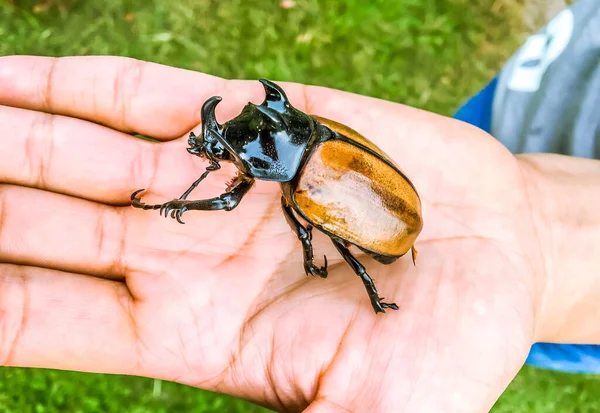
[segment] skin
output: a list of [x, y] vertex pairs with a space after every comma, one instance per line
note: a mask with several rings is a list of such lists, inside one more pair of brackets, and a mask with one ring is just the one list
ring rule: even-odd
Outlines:
[[[1, 364], [141, 375], [175, 381], [252, 400], [279, 411], [336, 412], [487, 412], [520, 368], [533, 341], [600, 342], [598, 264], [600, 221], [597, 210], [600, 176], [598, 162], [548, 156], [514, 157], [490, 136], [461, 122], [392, 103], [328, 89], [281, 83], [296, 108], [345, 123], [374, 141], [410, 176], [421, 197], [425, 226], [415, 245], [420, 252], [416, 268], [408, 255], [386, 267], [357, 253], [382, 292], [401, 307], [397, 311], [374, 315], [360, 281], [324, 235], [313, 232], [314, 250], [329, 257], [328, 279], [304, 275], [300, 243], [282, 214], [279, 186], [258, 181], [236, 210], [186, 214], [186, 226], [128, 205], [131, 192], [144, 187], [147, 203], [165, 202], [182, 193], [208, 165], [185, 151], [188, 131], [198, 131], [199, 108], [210, 95], [222, 95], [216, 118], [224, 121], [236, 115], [247, 101], [260, 102], [264, 92], [257, 82], [228, 81], [198, 73], [114, 57], [51, 58], [10, 56], [0, 58], [0, 274], [0, 356]], [[192, 198], [201, 199], [220, 194], [236, 170], [226, 165], [200, 184]], [[137, 132], [161, 141], [156, 143], [130, 137]]]

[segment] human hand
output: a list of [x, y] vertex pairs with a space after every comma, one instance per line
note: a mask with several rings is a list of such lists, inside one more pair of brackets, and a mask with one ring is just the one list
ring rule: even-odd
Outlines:
[[[236, 115], [247, 101], [261, 102], [265, 93], [257, 81], [228, 81], [198, 73], [120, 58], [92, 57], [54, 59], [37, 57], [0, 57], [0, 217], [0, 281], [2, 322], [0, 356], [4, 364], [139, 375], [175, 381], [248, 399], [279, 411], [336, 411], [487, 412], [521, 367], [536, 336], [536, 310], [545, 275], [544, 262], [526, 191], [527, 178], [515, 157], [488, 135], [464, 123], [397, 104], [323, 88], [281, 83], [295, 108], [345, 123], [372, 140], [398, 163], [415, 185], [423, 202], [424, 229], [416, 244], [419, 254], [415, 268], [409, 255], [386, 267], [358, 254], [383, 296], [399, 305], [399, 310], [375, 315], [361, 283], [327, 239], [315, 230], [313, 241], [316, 260], [326, 254], [329, 262], [328, 279], [304, 275], [301, 246], [281, 214], [279, 185], [259, 181], [237, 208], [229, 212], [187, 212], [184, 225], [129, 206], [132, 191], [145, 187], [144, 202], [160, 204], [180, 195], [204, 170], [208, 163], [185, 152], [188, 131], [199, 131], [199, 110], [208, 96], [223, 96], [216, 115], [222, 122]], [[225, 165], [197, 187], [193, 200], [219, 195], [236, 170]], [[134, 138], [132, 132], [150, 136], [161, 143]]]

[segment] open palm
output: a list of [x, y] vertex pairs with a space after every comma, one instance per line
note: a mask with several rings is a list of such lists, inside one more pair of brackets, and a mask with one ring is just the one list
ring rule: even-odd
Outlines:
[[[279, 411], [487, 412], [522, 365], [535, 336], [536, 286], [543, 278], [543, 262], [527, 196], [527, 178], [516, 159], [491, 137], [467, 124], [389, 102], [321, 88], [282, 83], [294, 107], [347, 124], [374, 141], [397, 162], [415, 184], [423, 202], [424, 229], [417, 242], [417, 265], [407, 256], [386, 267], [356, 252], [387, 302], [397, 302], [400, 310], [375, 315], [363, 286], [327, 238], [314, 230], [313, 243], [317, 265], [327, 255], [329, 275], [326, 279], [304, 275], [301, 245], [282, 216], [279, 185], [259, 181], [234, 211], [186, 212], [185, 224], [128, 206], [131, 192], [144, 187], [143, 201], [160, 204], [177, 197], [206, 169], [207, 162], [186, 153], [188, 131], [199, 131], [199, 109], [208, 96], [223, 96], [216, 117], [222, 122], [236, 115], [247, 101], [260, 102], [265, 95], [259, 82], [228, 81], [193, 72], [117, 58], [68, 58], [1, 57], [0, 63], [0, 128], [0, 263], [3, 321], [0, 349], [4, 364], [131, 374], [168, 379], [249, 399]], [[236, 170], [229, 164], [208, 177], [188, 198], [202, 199], [220, 195]], [[132, 132], [150, 136], [160, 143], [131, 137]]]

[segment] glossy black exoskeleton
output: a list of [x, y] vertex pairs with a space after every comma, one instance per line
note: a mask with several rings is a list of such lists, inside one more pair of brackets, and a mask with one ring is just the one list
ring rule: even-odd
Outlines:
[[[206, 101], [201, 110], [202, 133], [199, 137], [190, 132], [188, 153], [207, 158], [211, 163], [204, 174], [179, 198], [161, 206], [161, 215], [166, 209], [182, 224], [181, 215], [187, 210], [232, 210], [251, 187], [256, 179], [280, 182], [290, 181], [296, 174], [309, 144], [314, 137], [315, 120], [311, 117], [291, 106], [283, 90], [269, 80], [261, 79], [266, 95], [264, 102], [259, 105], [248, 103], [239, 115], [222, 125], [217, 122], [215, 115], [215, 106], [223, 99], [215, 95]], [[220, 161], [234, 162], [240, 173], [232, 183], [230, 191], [218, 198], [197, 203], [185, 202], [186, 198], [209, 173], [220, 168]], [[132, 194], [133, 205], [137, 207], [141, 205], [134, 197], [144, 189]], [[155, 206], [144, 205], [143, 209], [160, 209]]]
[[[302, 244], [305, 273], [327, 278], [327, 258], [322, 268], [313, 264], [312, 229], [316, 228], [331, 238], [333, 244], [348, 264], [363, 281], [375, 312], [385, 312], [384, 308], [398, 309], [395, 303], [382, 303], [372, 280], [362, 265], [347, 248], [353, 244], [384, 264], [390, 264], [411, 249], [414, 261], [416, 254], [413, 244], [422, 227], [420, 200], [412, 183], [379, 148], [350, 128], [324, 118], [306, 114], [292, 106], [283, 90], [272, 82], [260, 79], [267, 96], [260, 105], [248, 103], [238, 116], [221, 125], [216, 120], [215, 109], [222, 97], [210, 97], [201, 108], [202, 133], [198, 136], [190, 132], [188, 153], [207, 159], [210, 163], [206, 170], [179, 198], [163, 204], [146, 205], [137, 196], [143, 189], [131, 194], [132, 206], [143, 209], [159, 209], [161, 215], [170, 216], [183, 224], [182, 214], [191, 210], [233, 210], [252, 187], [256, 179], [279, 182], [282, 189], [281, 203], [286, 220]], [[187, 200], [188, 196], [209, 173], [220, 168], [220, 162], [233, 162], [239, 171], [225, 192], [218, 197], [201, 200]], [[305, 227], [295, 215], [308, 222]]]

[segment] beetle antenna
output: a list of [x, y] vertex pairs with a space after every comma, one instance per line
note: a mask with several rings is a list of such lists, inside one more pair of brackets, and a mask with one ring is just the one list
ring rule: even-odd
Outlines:
[[267, 103], [267, 106], [272, 106], [268, 103], [282, 103], [285, 105], [290, 103], [285, 93], [282, 88], [281, 88], [276, 84], [268, 80], [264, 79], [259, 80], [263, 86], [265, 90], [266, 95], [265, 100], [262, 104]]

